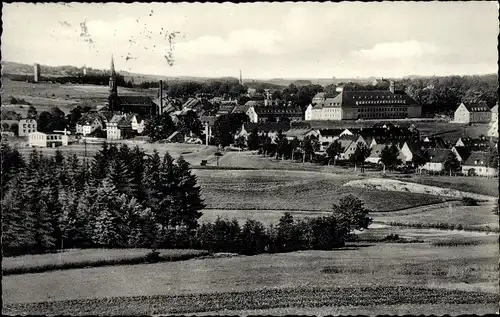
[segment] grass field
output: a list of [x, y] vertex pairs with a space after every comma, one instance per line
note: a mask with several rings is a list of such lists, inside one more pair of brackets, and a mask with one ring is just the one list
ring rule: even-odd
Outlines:
[[[197, 259], [180, 262], [93, 268], [7, 276], [3, 279], [4, 313], [71, 314], [113, 313], [119, 311], [124, 314], [192, 313], [202, 311], [222, 311], [226, 309], [252, 310], [303, 307], [329, 307], [353, 305], [363, 305], [374, 306], [396, 304], [478, 304], [485, 309], [498, 302], [498, 272], [497, 268], [498, 248], [490, 244], [450, 248], [435, 247], [427, 243], [407, 244], [387, 244], [361, 246], [334, 251], [306, 251], [282, 254], [250, 256], [213, 259]], [[474, 313], [464, 308], [464, 312]]]
[[499, 189], [499, 179], [497, 178], [476, 177], [454, 176], [437, 176], [415, 175], [410, 178], [406, 178], [394, 177], [406, 182], [413, 182], [425, 185], [437, 186], [475, 193], [498, 197]]
[[[58, 83], [29, 83], [21, 81], [13, 81], [9, 79], [2, 79], [3, 86], [1, 93], [3, 103], [9, 103], [10, 97], [20, 98], [34, 105], [39, 112], [49, 109], [54, 106], [58, 106], [63, 111], [68, 113], [70, 109], [79, 104], [84, 103], [87, 105], [94, 106], [105, 103], [110, 92], [107, 84], [102, 86], [94, 85], [56, 84]], [[156, 97], [156, 91], [145, 89], [134, 89], [119, 87], [119, 95], [144, 95]], [[27, 111], [27, 107], [21, 108], [18, 106], [8, 110], [14, 110], [21, 113]]]
[[373, 215], [376, 221], [385, 222], [425, 223], [444, 223], [474, 227], [483, 227], [487, 226], [491, 228], [499, 228], [498, 216], [493, 214], [492, 210], [495, 205], [490, 203], [483, 203], [478, 206], [462, 206], [456, 203], [448, 203], [446, 204], [433, 206], [413, 208], [413, 209], [398, 211], [387, 213], [377, 213]]
[[[35, 255], [27, 255], [11, 257], [4, 257], [2, 263], [2, 272], [4, 275], [47, 271], [61, 269], [89, 267], [110, 265], [143, 263], [147, 254], [152, 250], [149, 249], [70, 249], [63, 252]], [[159, 250], [160, 261], [171, 261], [187, 259], [207, 254], [207, 251], [195, 250]]]
[[326, 211], [331, 210], [332, 204], [337, 203], [338, 199], [348, 194], [352, 194], [365, 201], [367, 207], [373, 210], [384, 211], [395, 210], [433, 203], [442, 202], [443, 198], [430, 195], [405, 192], [394, 192], [341, 186], [346, 182], [358, 177], [353, 175], [339, 175], [308, 171], [254, 170], [237, 170], [233, 171], [211, 170], [195, 170], [208, 208], [223, 209], [263, 210], [270, 209], [278, 210], [317, 211]]
[[[181, 155], [192, 165], [199, 165], [202, 160], [213, 157], [217, 149], [215, 146], [209, 146], [178, 143], [166, 143], [162, 144], [158, 143], [149, 143], [142, 141], [135, 142], [131, 140], [126, 142], [117, 143], [118, 148], [122, 144], [126, 144], [131, 148], [135, 147], [136, 145], [143, 149], [147, 154], [152, 154], [154, 150], [157, 150], [161, 157], [168, 151], [173, 158], [176, 159]], [[57, 150], [62, 151], [65, 155], [74, 153], [82, 159], [85, 157], [85, 150], [88, 159], [92, 159], [96, 152], [101, 149], [102, 145], [98, 144], [87, 144], [87, 145], [76, 143], [65, 147], [53, 148], [37, 148], [37, 150], [42, 152], [45, 155], [53, 156]], [[17, 147], [20, 153], [26, 157], [33, 151], [33, 148], [27, 147], [20, 143], [18, 143]]]

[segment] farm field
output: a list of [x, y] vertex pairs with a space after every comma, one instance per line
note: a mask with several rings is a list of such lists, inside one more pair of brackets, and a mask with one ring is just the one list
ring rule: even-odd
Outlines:
[[[498, 249], [495, 244], [483, 244], [474, 246], [446, 248], [433, 246], [427, 243], [399, 244], [388, 243], [355, 247], [332, 251], [305, 251], [281, 254], [200, 259], [155, 264], [92, 268], [6, 276], [3, 280], [3, 313], [74, 314], [111, 314], [119, 309], [122, 314], [190, 313], [242, 309], [250, 311], [257, 309], [267, 309], [318, 307], [331, 307], [363, 304], [374, 307], [396, 303], [400, 305], [413, 304], [435, 305], [476, 304], [484, 311], [495, 312], [493, 303], [498, 303], [498, 271], [497, 267]], [[464, 306], [460, 313], [471, 312]]]
[[[28, 272], [38, 272], [59, 269], [63, 269], [96, 266], [138, 263], [144, 262], [145, 256], [152, 250], [148, 249], [68, 249], [63, 252], [44, 254], [15, 256], [11, 257], [4, 257], [2, 263], [2, 271], [4, 275], [11, 274], [16, 274]], [[159, 255], [162, 260], [178, 260], [196, 257], [207, 254], [207, 251], [197, 250], [167, 250], [159, 249]]]
[[[39, 112], [47, 110], [54, 106], [58, 107], [67, 114], [77, 104], [84, 104], [95, 107], [106, 102], [109, 93], [109, 89], [107, 85], [84, 85], [68, 84], [48, 83], [44, 82], [40, 83], [29, 83], [21, 81], [15, 81], [8, 79], [3, 79], [2, 83], [3, 85], [1, 93], [2, 99], [5, 103], [9, 101], [11, 96], [19, 99], [23, 99], [28, 102], [33, 104]], [[120, 95], [134, 95], [138, 94], [156, 97], [156, 91], [147, 89], [135, 89], [120, 87], [118, 89]], [[28, 106], [23, 106], [23, 108], [17, 106], [10, 109], [20, 113], [27, 112]]]
[[366, 206], [373, 210], [382, 211], [397, 210], [422, 205], [446, 201], [446, 198], [423, 194], [416, 194], [408, 192], [394, 192], [360, 188], [354, 188], [343, 186], [343, 184], [358, 177], [353, 175], [340, 175], [308, 171], [253, 170], [194, 170], [202, 189], [202, 193], [208, 208], [222, 209], [265, 210], [330, 211], [332, 205], [345, 195], [352, 194], [365, 201]]

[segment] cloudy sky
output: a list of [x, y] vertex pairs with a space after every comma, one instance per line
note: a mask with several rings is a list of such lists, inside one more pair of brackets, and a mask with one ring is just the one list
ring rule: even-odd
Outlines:
[[[173, 76], [237, 76], [241, 68], [245, 78], [313, 78], [423, 75], [476, 74], [497, 72], [498, 7], [496, 2], [385, 2], [289, 3], [210, 4], [163, 4], [153, 3], [115, 4], [3, 4], [2, 58], [7, 61], [53, 65], [70, 65], [109, 68], [110, 58], [114, 54], [116, 69], [140, 73]], [[180, 32], [173, 41], [173, 66], [168, 65], [165, 55], [171, 50], [166, 35], [174, 31]]]

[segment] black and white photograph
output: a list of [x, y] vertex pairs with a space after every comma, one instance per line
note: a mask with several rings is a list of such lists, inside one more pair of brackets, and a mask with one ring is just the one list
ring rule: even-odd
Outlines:
[[334, 2], [278, 2], [218, 3], [162, 2], [142, 3], [14, 2], [2, 4], [1, 65], [1, 184], [2, 314], [59, 316], [264, 315], [482, 315], [499, 313], [499, 243], [498, 72], [499, 4], [495, 1], [390, 1], [370, 2], [342, 1]]

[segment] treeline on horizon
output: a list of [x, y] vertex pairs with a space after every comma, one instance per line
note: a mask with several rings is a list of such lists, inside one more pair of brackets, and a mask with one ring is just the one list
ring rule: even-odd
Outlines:
[[[395, 80], [396, 89], [405, 92], [422, 106], [423, 116], [430, 117], [439, 114], [451, 115], [461, 102], [476, 104], [482, 103], [491, 108], [498, 102], [498, 74], [489, 75], [454, 76], [432, 77], [420, 77]], [[279, 99], [288, 105], [301, 107], [303, 111], [311, 103], [314, 96], [317, 92], [325, 92], [333, 96], [337, 94], [335, 84], [324, 86], [313, 84], [303, 86], [292, 84], [285, 87], [267, 83], [250, 83], [242, 85], [236, 79], [232, 80], [211, 79], [204, 82], [186, 81], [164, 82], [164, 93], [172, 98], [183, 98], [203, 94], [214, 97], [227, 97], [238, 98], [247, 93], [250, 86], [254, 88], [261, 98], [266, 88], [273, 90], [271, 99]], [[70, 83], [107, 85], [109, 81], [109, 74], [92, 74], [85, 76], [74, 76], [42, 77], [43, 80], [61, 83]], [[147, 89], [159, 87], [159, 81], [144, 81], [137, 84], [118, 73], [117, 78], [117, 84], [122, 87]], [[346, 90], [355, 89], [370, 90], [389, 89], [389, 81], [382, 81], [374, 85], [368, 82], [364, 84], [358, 83], [346, 83]], [[20, 75], [4, 74], [5, 77], [14, 80], [31, 81], [34, 75]], [[245, 98], [241, 103], [247, 102]]]

